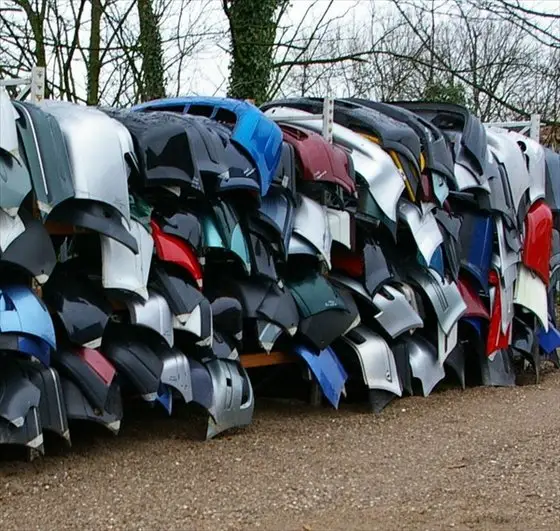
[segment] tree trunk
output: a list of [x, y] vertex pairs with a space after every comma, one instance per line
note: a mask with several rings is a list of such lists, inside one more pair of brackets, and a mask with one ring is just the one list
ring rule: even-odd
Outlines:
[[88, 66], [87, 75], [87, 105], [97, 105], [99, 96], [99, 83], [101, 66], [100, 55], [100, 49], [101, 39], [100, 32], [101, 18], [103, 10], [101, 4], [101, 0], [91, 0], [91, 23]]
[[138, 0], [137, 5], [140, 24], [140, 50], [142, 58], [142, 84], [140, 92], [141, 100], [145, 102], [151, 100], [165, 97], [165, 90], [163, 56], [162, 41], [159, 29], [159, 20], [153, 9], [153, 5], [151, 0]]
[[273, 65], [273, 54], [277, 25], [275, 12], [286, 0], [260, 0], [256, 2], [252, 0], [223, 0], [223, 7], [229, 22], [231, 44], [230, 48], [231, 58], [228, 94], [233, 98], [254, 100], [257, 105], [263, 103], [266, 97]]

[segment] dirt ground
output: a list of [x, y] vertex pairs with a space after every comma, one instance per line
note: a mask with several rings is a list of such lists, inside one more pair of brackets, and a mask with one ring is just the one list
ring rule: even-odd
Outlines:
[[435, 530], [462, 529], [515, 530], [560, 529], [560, 468], [557, 450], [560, 432], [560, 373], [548, 374], [541, 385], [502, 389], [445, 390], [426, 398], [408, 398], [395, 402], [377, 417], [356, 406], [347, 406], [338, 411], [281, 401], [258, 400], [253, 426], [208, 442], [197, 440], [196, 423], [191, 419], [135, 418], [124, 424], [120, 436], [80, 434], [72, 450], [29, 463], [0, 461], [0, 528], [4, 530], [124, 529], [215, 530], [222, 529], [311, 530]]

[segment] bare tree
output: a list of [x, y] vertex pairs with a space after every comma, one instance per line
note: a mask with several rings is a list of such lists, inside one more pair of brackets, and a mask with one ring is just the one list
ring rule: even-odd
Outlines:
[[[53, 0], [6, 0], [8, 7], [0, 7], [0, 40], [2, 47], [0, 58], [0, 76], [17, 77], [28, 74], [34, 65], [46, 66], [47, 96], [92, 104], [127, 105], [144, 99], [162, 95], [167, 87], [177, 94], [189, 76], [184, 67], [194, 54], [217, 38], [218, 32], [212, 29], [216, 20], [207, 21], [202, 15], [212, 0], [78, 0], [69, 2]], [[162, 65], [155, 69], [154, 64]]]

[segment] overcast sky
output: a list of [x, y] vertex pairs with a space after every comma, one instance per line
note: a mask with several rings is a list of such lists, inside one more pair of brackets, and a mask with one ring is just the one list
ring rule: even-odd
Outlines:
[[[228, 46], [227, 40], [223, 40], [220, 46], [212, 46], [198, 53], [189, 64], [190, 80], [181, 84], [187, 91], [198, 94], [213, 95], [225, 95], [227, 87], [228, 63], [228, 55], [224, 48]], [[391, 0], [335, 0], [329, 11], [329, 18], [340, 17], [339, 25], [358, 23], [369, 20], [374, 5], [377, 13], [391, 9]], [[297, 25], [310, 7], [314, 4], [314, 0], [292, 0], [291, 5], [282, 23], [286, 25]], [[523, 0], [520, 2], [530, 8], [553, 12], [560, 13], [560, 0]], [[312, 25], [329, 4], [329, 0], [317, 0], [312, 12], [307, 14], [308, 25]], [[212, 15], [225, 31], [227, 22], [221, 8], [221, 0], [212, 0], [214, 7]], [[442, 5], [446, 1], [440, 0], [437, 4]]]

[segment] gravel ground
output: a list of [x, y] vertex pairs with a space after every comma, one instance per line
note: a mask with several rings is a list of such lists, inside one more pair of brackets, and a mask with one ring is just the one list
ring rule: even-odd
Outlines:
[[556, 452], [560, 430], [560, 374], [548, 374], [541, 385], [502, 389], [447, 390], [426, 398], [407, 398], [394, 403], [377, 418], [356, 406], [343, 407], [339, 412], [286, 402], [259, 400], [253, 426], [206, 443], [197, 438], [197, 418], [164, 419], [144, 414], [127, 422], [117, 438], [103, 434], [79, 433], [72, 450], [29, 463], [0, 461], [0, 530], [128, 529], [213, 530], [219, 529], [370, 530], [427, 530], [470, 529], [513, 530], [560, 529], [560, 467]]

